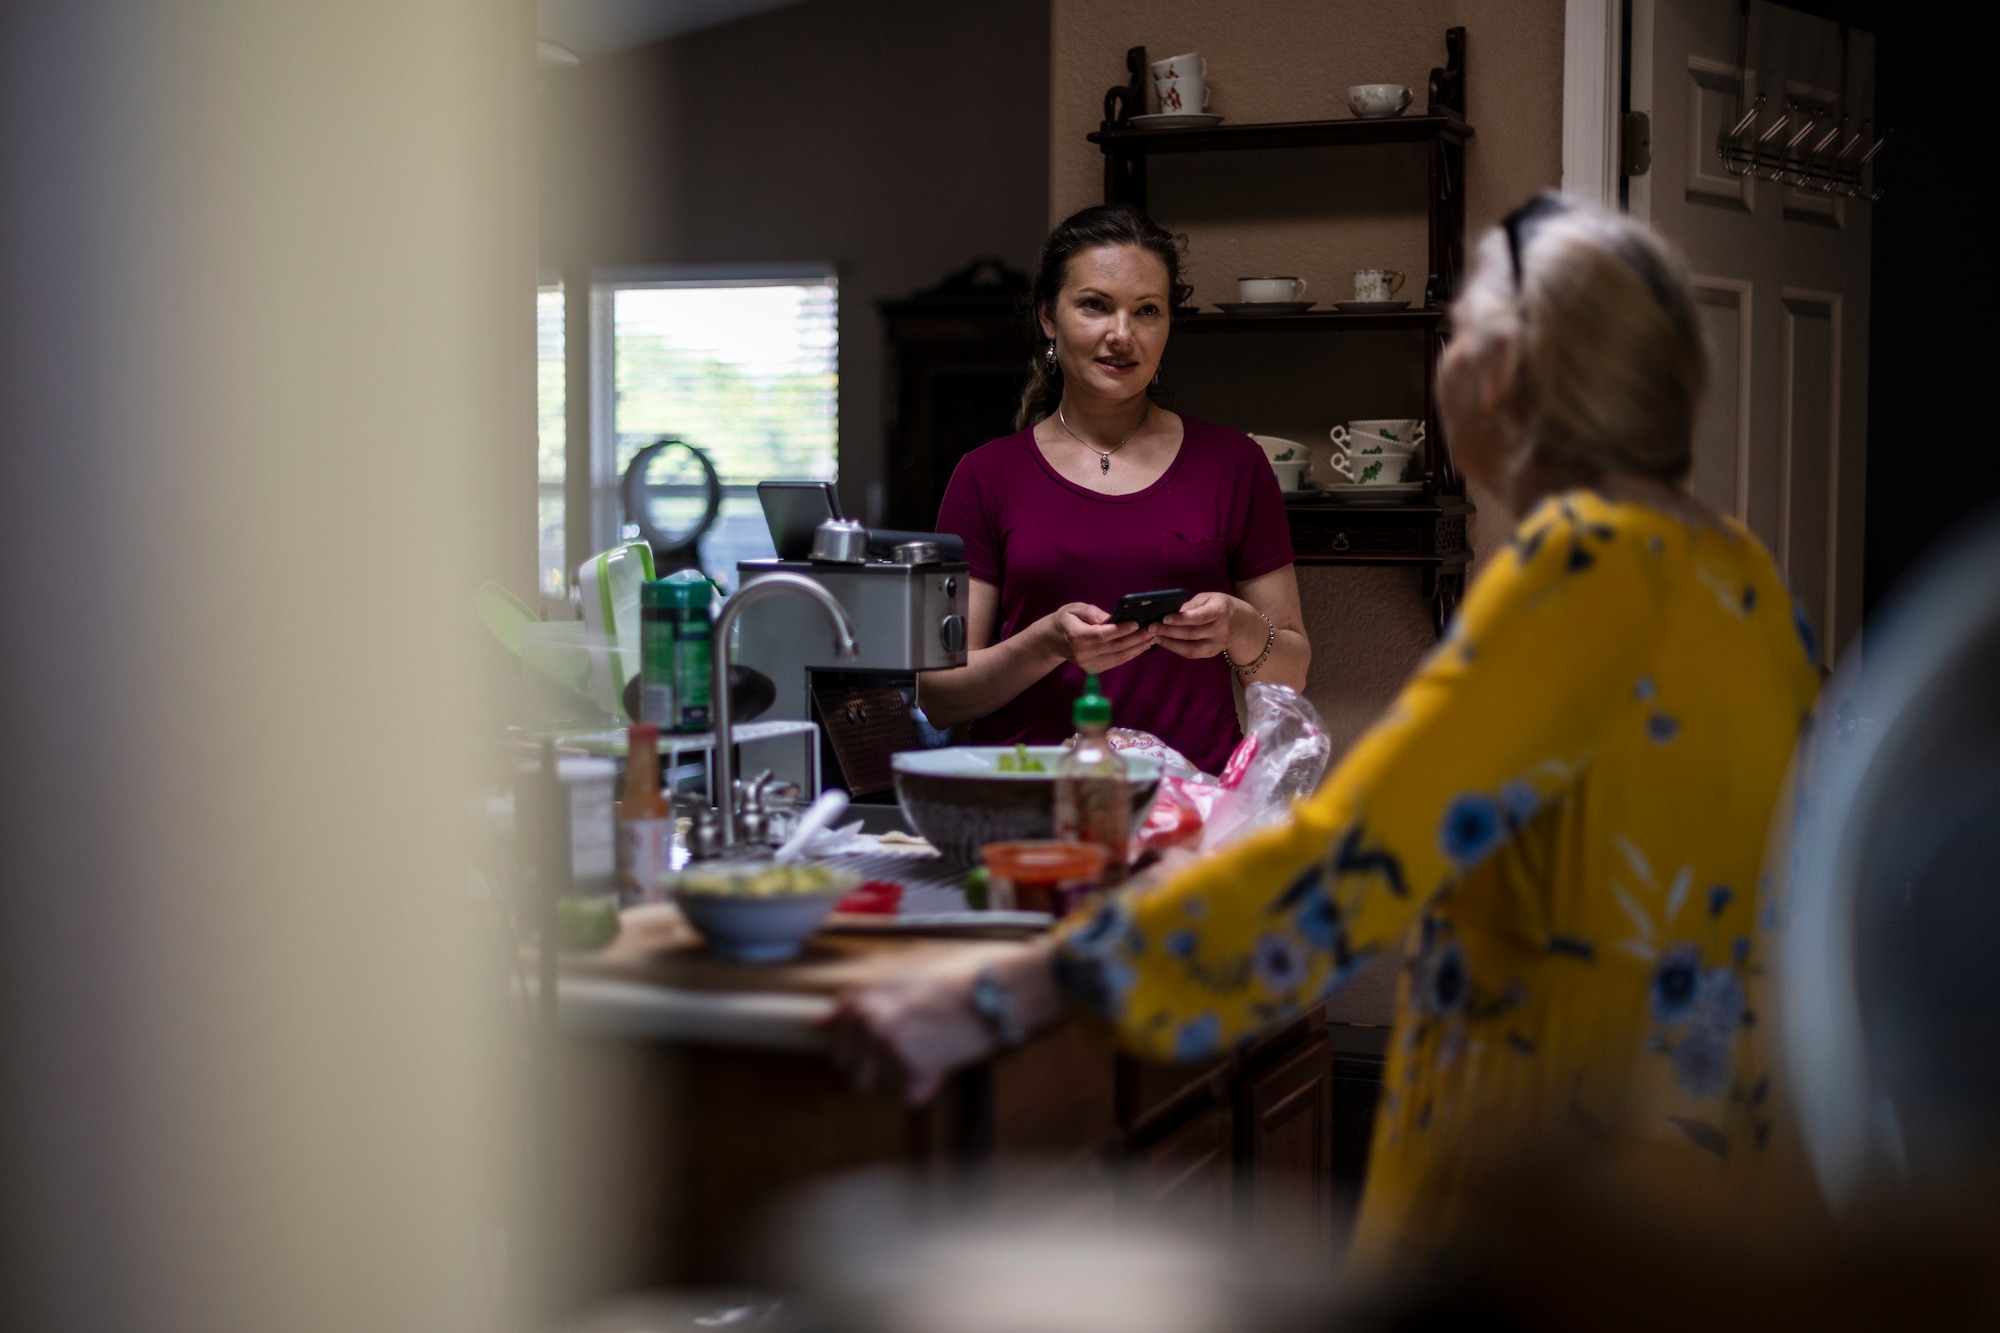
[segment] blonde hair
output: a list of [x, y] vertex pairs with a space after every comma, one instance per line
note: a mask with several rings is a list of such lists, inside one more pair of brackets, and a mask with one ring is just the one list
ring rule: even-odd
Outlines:
[[1517, 228], [1520, 278], [1517, 284], [1505, 225], [1491, 229], [1479, 242], [1471, 280], [1453, 307], [1454, 335], [1486, 344], [1511, 339], [1519, 349], [1513, 399], [1524, 444], [1513, 465], [1589, 481], [1618, 470], [1679, 484], [1691, 470], [1693, 427], [1707, 375], [1707, 358], [1681, 261], [1649, 228], [1594, 206], [1546, 197]]

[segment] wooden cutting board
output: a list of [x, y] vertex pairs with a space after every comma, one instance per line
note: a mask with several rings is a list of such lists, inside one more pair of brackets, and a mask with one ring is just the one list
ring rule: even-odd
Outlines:
[[823, 931], [810, 938], [799, 957], [784, 963], [742, 963], [713, 956], [676, 906], [664, 902], [630, 909], [621, 914], [621, 934], [608, 947], [593, 954], [565, 954], [561, 965], [567, 974], [654, 984], [677, 989], [736, 992], [828, 994], [889, 979], [929, 962], [943, 960], [982, 946], [985, 941], [924, 936], [847, 935]]

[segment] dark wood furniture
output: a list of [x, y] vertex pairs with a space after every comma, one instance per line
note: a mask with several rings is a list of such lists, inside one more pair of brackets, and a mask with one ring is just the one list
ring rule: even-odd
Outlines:
[[[1362, 1179], [1388, 1029], [1329, 1024], [1317, 1009], [1239, 1053], [1192, 1065], [1160, 1065], [1127, 1058], [1078, 1026], [1063, 1026], [952, 1078], [931, 1104], [912, 1110], [888, 1098], [854, 1092], [821, 1053], [623, 1036], [617, 1026], [596, 1034], [571, 1026], [557, 1089], [600, 1088], [560, 1113], [553, 1140], [577, 1154], [556, 1191], [580, 1251], [564, 1260], [561, 1286], [573, 1297], [638, 1287], [745, 1282], [741, 1245], [771, 1205], [796, 1188], [843, 1172], [884, 1165], [906, 1167], [925, 1185], [981, 1192], [1038, 1191], [1153, 1217], [1166, 1215], [1232, 1235], [1307, 1234], [1331, 1256]], [[699, 990], [832, 995], [855, 978], [905, 966], [964, 942], [827, 937], [799, 963], [752, 970], [675, 950], [684, 926], [652, 937], [637, 924], [606, 954], [565, 959], [566, 975]]]
[[1104, 153], [1106, 202], [1148, 205], [1148, 159], [1156, 155], [1399, 144], [1421, 147], [1427, 155], [1428, 270], [1422, 306], [1390, 314], [1347, 314], [1331, 311], [1246, 316], [1199, 313], [1176, 315], [1174, 334], [1223, 338], [1249, 332], [1421, 332], [1423, 353], [1426, 495], [1421, 503], [1368, 508], [1304, 499], [1287, 505], [1295, 548], [1301, 564], [1413, 564], [1423, 570], [1423, 589], [1440, 633], [1462, 592], [1471, 555], [1466, 538], [1473, 511], [1450, 457], [1434, 395], [1435, 372], [1445, 339], [1443, 308], [1457, 291], [1465, 265], [1465, 151], [1474, 131], [1465, 122], [1465, 29], [1454, 27], [1445, 33], [1447, 63], [1430, 73], [1428, 114], [1381, 119], [1352, 119], [1229, 125], [1195, 129], [1146, 129], [1129, 123], [1145, 109], [1146, 50], [1137, 46], [1127, 52], [1128, 80], [1107, 91], [1101, 129], [1087, 137]]
[[1027, 333], [1027, 277], [990, 258], [974, 262], [931, 289], [902, 300], [880, 302], [887, 352], [885, 359], [887, 526], [914, 531], [933, 531], [943, 491], [959, 459], [969, 450], [1013, 430], [1014, 413], [1027, 378], [1033, 348]]
[[[711, 1046], [596, 1042], [571, 1058], [617, 1062], [629, 1096], [623, 1111], [653, 1130], [640, 1152], [623, 1154], [617, 1198], [577, 1199], [571, 1211], [580, 1217], [622, 1202], [627, 1212], [618, 1222], [597, 1218], [600, 1272], [587, 1285], [604, 1287], [734, 1283], [749, 1279], [740, 1249], [772, 1205], [800, 1186], [873, 1166], [902, 1166], [940, 1190], [1100, 1197], [1128, 1214], [1171, 1218], [1230, 1236], [1296, 1235], [1305, 1220], [1313, 1243], [1332, 1258], [1362, 1180], [1376, 1084], [1354, 1079], [1357, 1057], [1337, 1055], [1327, 1025], [1316, 1014], [1225, 1061], [1190, 1069], [1146, 1064], [1115, 1054], [1076, 1027], [1060, 1029], [955, 1078], [929, 1105], [915, 1110], [853, 1091], [821, 1056]], [[1387, 1029], [1357, 1029], [1364, 1038], [1386, 1044]]]

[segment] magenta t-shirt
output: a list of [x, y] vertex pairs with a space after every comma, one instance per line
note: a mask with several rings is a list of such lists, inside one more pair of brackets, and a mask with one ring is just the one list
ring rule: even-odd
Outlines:
[[[972, 575], [1000, 589], [999, 640], [1012, 636], [1064, 604], [1081, 601], [1110, 612], [1123, 594], [1170, 588], [1223, 592], [1294, 562], [1282, 495], [1262, 449], [1247, 435], [1181, 416], [1185, 439], [1163, 477], [1139, 492], [1113, 496], [1091, 492], [1061, 477], [1042, 455], [1029, 429], [991, 441], [961, 459], [944, 494], [937, 527], [963, 538]], [[1157, 734], [1206, 772], [1218, 773], [1239, 735], [1228, 666], [1220, 656], [1193, 661], [1158, 646], [1100, 676], [1116, 725]], [[981, 744], [1058, 743], [1072, 735], [1071, 708], [1084, 683], [1084, 672], [1067, 661], [972, 727], [972, 739]]]

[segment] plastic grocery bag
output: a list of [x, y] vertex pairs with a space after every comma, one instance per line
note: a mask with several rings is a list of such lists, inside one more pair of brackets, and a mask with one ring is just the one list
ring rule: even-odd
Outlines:
[[1248, 728], [1229, 760], [1221, 779], [1222, 794], [1206, 814], [1200, 842], [1201, 851], [1210, 851], [1265, 825], [1287, 818], [1293, 802], [1315, 792], [1325, 775], [1332, 747], [1314, 707], [1291, 687], [1255, 682], [1244, 691]]

